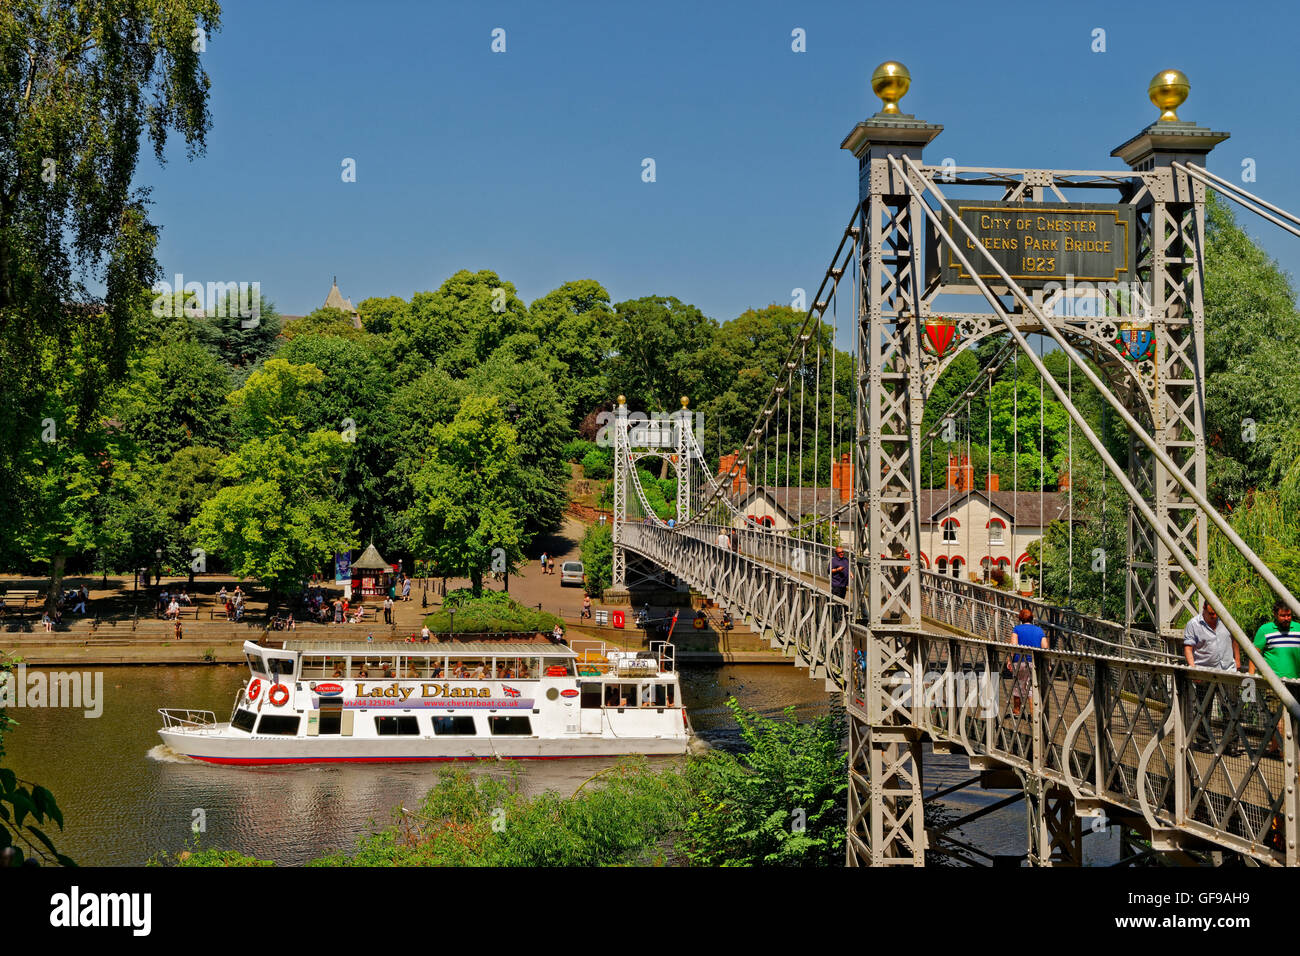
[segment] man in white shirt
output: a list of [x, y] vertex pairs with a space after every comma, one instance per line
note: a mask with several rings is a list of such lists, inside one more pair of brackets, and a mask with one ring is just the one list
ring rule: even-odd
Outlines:
[[[1188, 666], [1199, 669], [1237, 672], [1240, 667], [1240, 649], [1212, 606], [1205, 601], [1201, 614], [1189, 621], [1184, 630], [1183, 643], [1184, 654]], [[1196, 719], [1192, 731], [1193, 749], [1208, 753], [1214, 752], [1216, 732], [1212, 735], [1203, 716], [1208, 716], [1213, 723], [1219, 723], [1223, 712], [1223, 695], [1231, 690], [1236, 691], [1236, 686], [1215, 682], [1197, 682], [1201, 693], [1211, 697], [1208, 708], [1201, 709], [1202, 719]], [[1235, 740], [1228, 740], [1224, 749], [1225, 754], [1235, 754], [1241, 751]]]

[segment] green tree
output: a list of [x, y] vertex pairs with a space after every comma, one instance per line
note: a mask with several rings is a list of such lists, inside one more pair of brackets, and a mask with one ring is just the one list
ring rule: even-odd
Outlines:
[[[157, 231], [145, 213], [144, 191], [132, 187], [142, 138], [147, 135], [159, 163], [170, 131], [183, 136], [190, 156], [202, 151], [209, 124], [208, 85], [191, 31], [210, 33], [220, 25], [216, 0], [136, 0], [90, 4], [69, 0], [19, 0], [0, 6], [0, 262], [0, 407], [0, 488], [18, 488], [17, 469], [41, 457], [30, 449], [40, 441], [42, 395], [48, 369], [41, 353], [52, 350], [67, 352], [64, 362], [81, 364], [71, 444], [83, 444], [98, 425], [100, 403], [124, 373], [144, 289], [149, 287], [158, 272], [153, 253]], [[10, 541], [4, 525], [24, 518], [25, 506], [6, 509], [0, 524], [0, 541]], [[102, 301], [92, 303], [91, 288], [103, 288]]]
[[513, 285], [502, 280], [496, 273], [486, 270], [476, 273], [463, 270], [448, 278], [435, 292], [421, 292], [414, 295], [407, 310], [391, 312], [392, 336], [407, 367], [436, 367], [446, 374], [459, 378], [481, 363], [503, 342], [513, 334], [531, 330], [527, 307], [517, 296]]
[[144, 456], [153, 461], [163, 461], [190, 445], [221, 444], [228, 441], [229, 425], [225, 399], [231, 388], [230, 372], [209, 349], [195, 341], [180, 340], [161, 343], [133, 357], [129, 376], [116, 403], [116, 414], [128, 433], [139, 445]]
[[430, 441], [430, 457], [413, 477], [414, 498], [410, 508], [414, 552], [428, 556], [443, 576], [470, 577], [474, 596], [481, 595], [484, 572], [493, 568], [494, 561], [507, 574], [515, 569], [523, 557], [522, 516], [518, 510], [521, 483], [516, 430], [505, 421], [497, 399], [470, 394], [464, 401], [451, 424], [434, 426]]
[[283, 337], [291, 341], [303, 335], [332, 336], [347, 339], [357, 339], [366, 335], [365, 330], [356, 328], [350, 315], [332, 307], [321, 307], [302, 317], [285, 324], [283, 328]]
[[409, 309], [408, 303], [396, 295], [386, 297], [373, 297], [363, 300], [357, 304], [357, 310], [366, 331], [373, 334], [386, 334], [392, 331], [396, 323], [396, 317], [400, 314], [405, 316]]
[[204, 502], [187, 530], [204, 550], [222, 556], [234, 574], [258, 578], [276, 597], [290, 591], [323, 565], [333, 553], [351, 545], [358, 539], [347, 508], [334, 497], [346, 448], [340, 432], [322, 429], [303, 434], [302, 423], [308, 406], [308, 388], [324, 379], [319, 369], [311, 365], [296, 366], [274, 358], [250, 377], [245, 387], [229, 396], [234, 416], [247, 440], [222, 463], [222, 478], [229, 483]]
[[[620, 303], [615, 306], [616, 318], [612, 343], [615, 354], [609, 363], [609, 383], [628, 397], [630, 407], [648, 412], [678, 410], [680, 396], [688, 395], [699, 401], [711, 396], [714, 386], [702, 357], [713, 345], [716, 323], [693, 306], [681, 302], [674, 297], [652, 296]], [[703, 386], [706, 394], [692, 394], [692, 386]]]
[[598, 598], [604, 591], [612, 586], [613, 545], [612, 540], [612, 529], [608, 523], [598, 523], [588, 527], [584, 533], [580, 548], [580, 555], [586, 579], [585, 589], [588, 594]]
[[1300, 341], [1294, 333], [1298, 321], [1295, 288], [1279, 267], [1237, 224], [1233, 212], [1225, 202], [1212, 193], [1207, 196], [1204, 298], [1205, 320], [1205, 353], [1204, 366], [1207, 454], [1207, 492], [1219, 507], [1236, 505], [1254, 488], [1266, 486], [1271, 465], [1276, 460], [1294, 461], [1284, 443], [1287, 430], [1300, 416], [1300, 395], [1288, 386], [1300, 361]]
[[560, 371], [555, 384], [573, 411], [570, 424], [576, 426], [585, 415], [609, 397], [610, 388], [606, 376], [606, 366], [612, 354], [615, 317], [608, 292], [597, 281], [585, 279], [565, 283], [532, 303], [529, 309], [530, 323], [540, 345], [543, 358], [554, 359]]
[[271, 302], [250, 289], [241, 309], [239, 293], [228, 293], [223, 303], [217, 304], [212, 315], [191, 308], [186, 312], [193, 334], [199, 342], [209, 347], [241, 379], [263, 359], [275, 351], [282, 327], [280, 316]]
[[784, 721], [775, 721], [745, 710], [733, 698], [728, 701], [748, 750], [737, 757], [716, 751], [690, 762], [687, 773], [696, 805], [684, 829], [691, 862], [711, 866], [839, 866], [843, 865], [848, 789], [847, 756], [841, 743], [848, 731], [842, 714], [837, 712], [802, 725], [794, 719], [794, 707], [786, 708]]

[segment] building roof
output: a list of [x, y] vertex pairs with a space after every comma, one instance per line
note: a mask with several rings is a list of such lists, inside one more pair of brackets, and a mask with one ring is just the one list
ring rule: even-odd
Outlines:
[[372, 642], [352, 640], [330, 641], [284, 641], [284, 649], [309, 653], [339, 653], [379, 657], [387, 655], [421, 656], [425, 655], [473, 656], [509, 655], [513, 654], [542, 655], [573, 658], [578, 655], [569, 647], [544, 638], [504, 635], [501, 640], [486, 640], [466, 641], [434, 638], [430, 643], [401, 641], [376, 641]]
[[334, 277], [333, 283], [325, 301], [324, 307], [329, 308], [333, 308], [347, 312], [350, 316], [355, 310], [350, 300], [343, 298], [337, 284], [337, 277]]
[[[937, 524], [942, 513], [950, 508], [960, 508], [971, 494], [979, 497], [1006, 514], [1018, 525], [1038, 526], [1040, 515], [1044, 524], [1069, 517], [1068, 493], [1062, 492], [995, 491], [990, 493], [981, 489], [963, 493], [944, 488], [919, 490], [919, 506], [922, 526]], [[765, 488], [754, 484], [735, 506], [744, 511], [753, 497], [764, 495], [786, 520], [793, 522], [801, 504], [803, 515], [819, 514], [826, 515], [838, 509], [837, 524], [848, 525], [852, 520], [852, 511], [839, 497], [838, 489], [829, 487], [797, 486]]]
[[1069, 495], [1063, 492], [988, 491], [977, 489], [960, 493], [947, 488], [921, 489], [919, 502], [922, 524], [936, 524], [940, 514], [952, 508], [962, 507], [969, 496], [977, 496], [1009, 516], [1013, 522], [1023, 525], [1038, 526], [1041, 520], [1044, 525], [1055, 520], [1068, 518], [1069, 512]]
[[391, 571], [391, 566], [386, 562], [382, 558], [372, 542], [363, 553], [351, 566], [353, 570]]

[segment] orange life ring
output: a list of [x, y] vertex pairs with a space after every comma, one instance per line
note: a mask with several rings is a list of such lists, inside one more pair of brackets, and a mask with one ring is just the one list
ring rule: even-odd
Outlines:
[[289, 700], [290, 693], [286, 685], [281, 684], [277, 684], [272, 687], [268, 693], [268, 699], [271, 704], [275, 706], [281, 706]]
[[254, 678], [250, 683], [248, 687], [247, 694], [250, 701], [256, 700], [260, 693], [261, 683], [262, 683], [260, 678]]

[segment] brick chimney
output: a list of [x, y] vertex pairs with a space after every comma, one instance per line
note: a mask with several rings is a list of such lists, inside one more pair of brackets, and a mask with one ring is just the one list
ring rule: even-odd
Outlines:
[[1058, 477], [1058, 491], [1066, 491], [1070, 488], [1071, 480], [1071, 475], [1069, 471], [1063, 471]]
[[850, 462], [848, 453], [843, 453], [839, 462], [831, 461], [831, 482], [832, 490], [838, 493], [838, 498], [840, 503], [848, 502], [854, 495], [854, 485], [853, 466]]
[[959, 492], [966, 492], [974, 489], [974, 476], [973, 467], [967, 456], [957, 456], [950, 453], [947, 471], [947, 488]]
[[739, 461], [740, 457], [739, 451], [737, 450], [730, 454], [721, 456], [719, 470], [719, 477], [727, 475], [738, 465], [738, 473], [732, 480], [732, 491], [736, 494], [744, 494], [747, 490], [747, 465]]
[[995, 492], [1000, 490], [999, 483], [1000, 481], [998, 473], [992, 473], [986, 476], [986, 491]]

